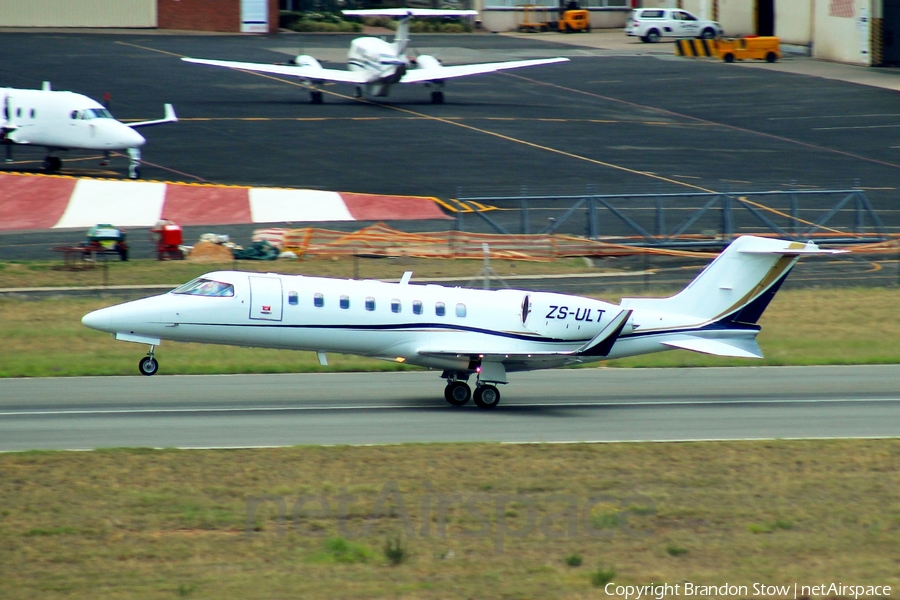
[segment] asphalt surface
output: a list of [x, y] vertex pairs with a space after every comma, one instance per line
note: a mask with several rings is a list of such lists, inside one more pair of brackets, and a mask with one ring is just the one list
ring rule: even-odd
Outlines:
[[118, 377], [0, 380], [0, 450], [57, 449], [86, 449], [104, 447], [241, 447], [307, 444], [377, 444], [468, 441], [545, 442], [860, 437], [895, 437], [900, 435], [900, 366], [719, 368], [711, 369], [598, 369], [562, 370], [517, 374], [501, 390], [504, 397], [496, 410], [483, 411], [470, 404], [461, 408], [449, 407], [441, 397], [443, 383], [434, 372], [343, 374]]
[[[442, 197], [649, 193], [653, 194], [862, 187], [890, 231], [900, 228], [896, 183], [900, 159], [895, 91], [754, 66], [675, 58], [670, 44], [648, 45], [619, 40], [616, 50], [574, 46], [570, 35], [565, 45], [544, 37], [522, 38], [494, 35], [413, 35], [412, 49], [440, 57], [446, 64], [560, 56], [572, 58], [568, 63], [449, 81], [444, 105], [431, 105], [426, 87], [396, 86], [387, 100], [354, 100], [349, 86], [328, 86], [324, 105], [309, 104], [307, 91], [295, 80], [183, 63], [180, 56], [279, 63], [301, 52], [319, 57], [327, 67], [341, 68], [352, 35], [284, 34], [272, 36], [43, 33], [25, 32], [0, 35], [0, 52], [15, 59], [0, 63], [0, 85], [37, 88], [44, 81], [100, 99], [109, 91], [113, 113], [124, 121], [161, 117], [163, 102], [174, 103], [181, 122], [146, 130], [145, 179], [244, 185], [300, 187], [353, 192], [424, 195]], [[52, 258], [49, 247], [82, 241], [83, 231], [12, 232], [0, 235], [0, 259]], [[120, 158], [104, 169], [88, 153], [71, 152], [63, 173], [124, 178], [126, 160]], [[561, 217], [571, 202], [554, 205], [550, 202], [530, 204], [529, 229], [536, 232]], [[514, 233], [524, 227], [519, 203], [496, 201], [500, 210], [485, 214]], [[9, 171], [37, 172], [44, 151], [17, 147]], [[699, 199], [667, 203], [666, 228], [672, 230], [704, 202]], [[631, 203], [630, 217], [654, 232], [656, 198]], [[801, 207], [803, 217], [814, 222], [840, 198], [812, 198]], [[620, 219], [603, 210], [599, 222], [602, 235], [633, 233]], [[559, 232], [586, 234], [586, 210], [583, 206]], [[758, 229], [761, 221], [747, 210], [735, 212], [737, 232]], [[829, 222], [832, 227], [853, 228], [857, 217], [850, 203]], [[697, 232], [718, 229], [722, 215], [714, 209], [692, 225]], [[153, 255], [144, 231], [137, 230], [131, 235], [135, 257]], [[252, 224], [216, 228], [243, 243], [249, 240]], [[487, 222], [469, 213], [461, 225], [468, 231], [493, 231]], [[451, 222], [392, 224], [421, 231], [459, 226]], [[811, 59], [785, 58], [790, 67], [806, 65]], [[331, 224], [346, 230], [366, 223]], [[188, 230], [188, 242], [204, 231]]]

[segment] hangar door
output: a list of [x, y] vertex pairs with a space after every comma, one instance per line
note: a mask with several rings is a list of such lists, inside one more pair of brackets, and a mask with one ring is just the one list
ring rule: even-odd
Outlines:
[[11, 27], [99, 27], [148, 28], [157, 27], [157, 0], [0, 0], [0, 26]]
[[900, 0], [883, 0], [882, 43], [882, 59], [884, 64], [896, 65], [900, 65]]
[[775, 19], [774, 0], [756, 0], [756, 34], [760, 36], [773, 36], [775, 31]]

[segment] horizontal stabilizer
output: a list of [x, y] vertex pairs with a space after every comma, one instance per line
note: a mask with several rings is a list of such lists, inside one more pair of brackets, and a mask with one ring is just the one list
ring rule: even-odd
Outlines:
[[686, 337], [681, 339], [662, 341], [664, 345], [696, 352], [720, 356], [747, 358], [763, 358], [763, 354], [756, 340], [748, 338], [738, 339], [711, 339], [696, 337]]
[[177, 122], [178, 120], [173, 107], [172, 104], [166, 103], [164, 106], [165, 114], [162, 119], [147, 121], [133, 123], [129, 123], [129, 127], [134, 128], [162, 124], [166, 123]]
[[474, 10], [432, 9], [402, 8], [395, 8], [393, 9], [373, 9], [345, 10], [341, 13], [346, 16], [374, 16], [397, 17], [456, 17], [477, 16], [478, 12]]

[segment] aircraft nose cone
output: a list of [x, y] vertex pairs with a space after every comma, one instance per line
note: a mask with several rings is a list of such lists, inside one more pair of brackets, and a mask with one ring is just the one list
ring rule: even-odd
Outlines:
[[82, 324], [93, 329], [103, 331], [107, 331], [110, 327], [111, 318], [108, 309], [100, 309], [86, 314], [82, 319]]
[[146, 141], [144, 137], [132, 128], [125, 126], [125, 131], [122, 132], [123, 142], [123, 146], [130, 148], [136, 148], [144, 145]]

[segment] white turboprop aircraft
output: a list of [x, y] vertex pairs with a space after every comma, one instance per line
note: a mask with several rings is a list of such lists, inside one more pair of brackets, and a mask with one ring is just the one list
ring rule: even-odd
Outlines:
[[127, 151], [130, 159], [129, 177], [136, 180], [139, 176], [140, 158], [140, 148], [147, 141], [134, 128], [178, 121], [171, 104], [165, 104], [165, 115], [163, 119], [133, 123], [127, 125], [115, 119], [103, 105], [84, 95], [66, 91], [52, 91], [49, 83], [45, 82], [41, 90], [0, 88], [0, 143], [7, 146], [6, 161], [12, 161], [12, 145], [30, 145], [43, 146], [48, 150], [43, 165], [47, 172], [59, 171], [62, 160], [52, 154], [57, 151], [76, 149], [103, 151], [106, 163], [111, 151]]
[[373, 37], [359, 37], [351, 42], [347, 60], [348, 70], [325, 69], [313, 56], [299, 55], [288, 64], [266, 64], [187, 58], [181, 60], [193, 63], [301, 78], [310, 88], [310, 101], [315, 104], [322, 103], [322, 85], [327, 82], [343, 83], [355, 85], [357, 98], [364, 94], [385, 98], [394, 84], [422, 83], [435, 89], [431, 92], [431, 103], [441, 104], [444, 100], [443, 89], [445, 81], [449, 79], [510, 69], [565, 62], [568, 58], [557, 58], [449, 66], [445, 67], [433, 56], [423, 54], [411, 59], [405, 55], [409, 39], [409, 22], [411, 17], [475, 16], [478, 11], [464, 10], [403, 9], [345, 10], [342, 14], [353, 16], [378, 16], [401, 17], [392, 43]]
[[208, 273], [168, 293], [91, 312], [81, 320], [87, 327], [114, 334], [116, 339], [150, 345], [150, 352], [138, 363], [141, 374], [152, 375], [159, 370], [153, 349], [164, 340], [317, 351], [321, 364], [327, 364], [326, 352], [354, 354], [444, 370], [446, 400], [453, 405], [465, 405], [473, 394], [466, 382], [475, 375], [474, 402], [481, 408], [493, 408], [501, 398], [496, 385], [507, 383], [507, 372], [552, 368], [680, 348], [720, 356], [762, 358], [756, 339], [759, 318], [800, 256], [841, 252], [819, 249], [816, 245], [746, 236], [738, 238], [680, 293], [667, 299], [625, 299], [618, 305], [580, 296], [506, 289], [493, 291], [410, 284], [410, 271], [397, 283], [227, 271]]

